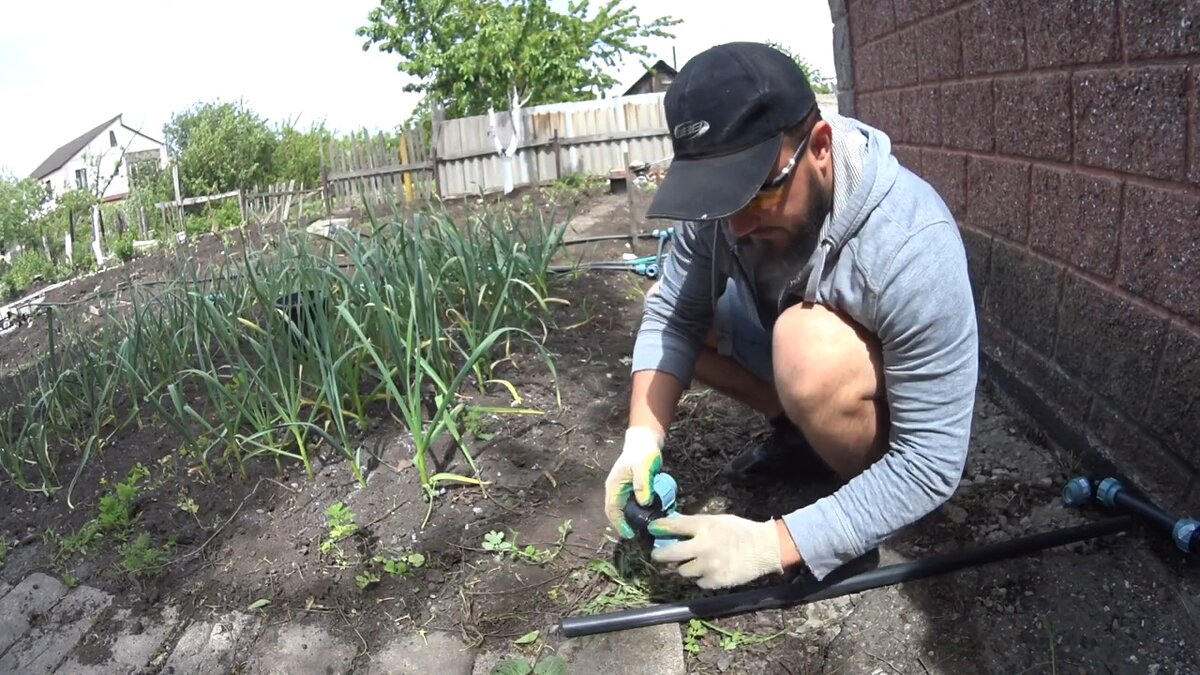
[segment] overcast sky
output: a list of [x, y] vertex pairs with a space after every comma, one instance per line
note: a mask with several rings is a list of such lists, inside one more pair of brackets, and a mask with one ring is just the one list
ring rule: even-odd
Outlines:
[[[210, 0], [204, 3], [155, 0], [63, 0], [40, 2], [8, 0], [0, 17], [0, 173], [28, 174], [57, 147], [116, 114], [123, 113], [125, 123], [161, 140], [162, 127], [172, 114], [196, 102], [243, 100], [256, 112], [274, 122], [297, 120], [302, 127], [321, 119], [334, 129], [389, 129], [403, 121], [415, 103], [415, 95], [400, 91], [404, 82], [391, 55], [364, 51], [354, 32], [378, 0], [311, 1], [307, 0]], [[696, 0], [643, 1], [642, 7], [683, 19], [674, 41], [656, 41], [653, 54], [671, 64], [673, 45], [678, 66], [706, 47], [731, 40], [776, 40], [807, 58], [828, 77], [834, 75], [830, 18], [826, 0], [737, 0], [701, 10]], [[622, 90], [640, 75], [636, 59], [615, 72]]]

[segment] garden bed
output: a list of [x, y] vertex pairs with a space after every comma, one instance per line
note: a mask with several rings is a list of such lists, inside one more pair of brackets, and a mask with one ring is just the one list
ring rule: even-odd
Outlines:
[[[550, 371], [539, 348], [526, 343], [492, 373], [513, 387], [462, 388], [463, 401], [479, 408], [459, 419], [474, 468], [446, 434], [430, 445], [425, 476], [443, 473], [481, 479], [482, 484], [449, 480], [429, 486], [414, 463], [412, 428], [399, 420], [394, 400], [367, 405], [371, 423], [353, 434], [351, 451], [327, 441], [313, 444], [307, 474], [301, 461], [274, 462], [272, 456], [203, 465], [197, 445], [182, 443], [178, 430], [152, 415], [123, 427], [75, 473], [80, 457], [65, 450], [54, 471], [64, 485], [75, 478], [70, 504], [64, 487], [50, 497], [5, 483], [0, 490], [0, 533], [8, 544], [0, 581], [15, 583], [34, 570], [112, 592], [119, 607], [177, 606], [185, 618], [205, 619], [233, 610], [258, 613], [270, 624], [317, 619], [360, 649], [358, 664], [400, 634], [440, 631], [499, 653], [536, 654], [565, 647], [554, 628], [563, 617], [703, 594], [667, 572], [651, 568], [635, 545], [614, 542], [602, 516], [602, 484], [619, 446], [626, 420], [630, 355], [647, 279], [617, 271], [550, 278], [547, 296], [569, 301], [547, 305], [544, 345], [555, 367]], [[1157, 664], [1162, 672], [1185, 672], [1194, 661], [1182, 640], [1196, 630], [1185, 567], [1135, 537], [1117, 537], [961, 573], [802, 607], [682, 626], [681, 641], [690, 672], [1102, 672]], [[1036, 432], [1005, 412], [987, 385], [982, 389], [966, 482], [948, 505], [886, 546], [883, 564], [1074, 523], [1092, 516], [1062, 509], [1056, 491], [1075, 468], [1040, 444]], [[757, 519], [779, 514], [827, 494], [836, 486], [812, 482], [741, 489], [720, 482], [717, 469], [766, 427], [753, 414], [702, 387], [687, 392], [666, 450], [666, 468], [679, 480], [682, 511], [725, 510]], [[1, 342], [4, 363], [25, 363], [47, 347], [45, 324], [20, 329], [25, 342]], [[90, 428], [106, 431], [126, 416], [130, 399], [117, 396], [111, 420], [80, 417], [80, 437]], [[123, 278], [115, 271], [47, 299], [80, 299]], [[176, 263], [143, 259], [140, 273], [143, 280], [178, 273]], [[627, 213], [602, 220], [589, 234], [624, 233]], [[204, 380], [190, 379], [179, 395], [200, 404]], [[623, 245], [614, 243], [589, 250], [596, 258], [615, 259]], [[212, 243], [214, 262], [241, 242]], [[250, 244], [257, 249], [274, 235], [267, 230]], [[71, 306], [89, 316], [90, 301]]]

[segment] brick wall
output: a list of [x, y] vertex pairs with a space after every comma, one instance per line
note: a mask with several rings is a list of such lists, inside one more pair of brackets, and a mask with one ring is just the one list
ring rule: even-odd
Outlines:
[[958, 219], [966, 240], [982, 330], [984, 375], [1034, 418], [1056, 444], [1115, 469], [1169, 505], [1196, 510], [1200, 488], [1192, 489], [1200, 463], [1200, 138], [1200, 0], [830, 0], [841, 111], [889, 132], [901, 162], [936, 186]]

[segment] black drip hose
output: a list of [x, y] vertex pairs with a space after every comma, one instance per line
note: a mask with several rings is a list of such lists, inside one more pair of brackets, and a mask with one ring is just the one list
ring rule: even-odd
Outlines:
[[1049, 548], [1121, 532], [1130, 528], [1134, 522], [1130, 516], [1120, 516], [1088, 524], [1060, 529], [955, 552], [937, 555], [925, 559], [888, 566], [840, 579], [834, 574], [819, 582], [784, 584], [734, 593], [589, 616], [569, 617], [563, 620], [561, 627], [564, 637], [576, 637], [668, 623], [680, 623], [696, 618], [708, 619], [794, 606], [947, 573], [970, 567], [1028, 554]]

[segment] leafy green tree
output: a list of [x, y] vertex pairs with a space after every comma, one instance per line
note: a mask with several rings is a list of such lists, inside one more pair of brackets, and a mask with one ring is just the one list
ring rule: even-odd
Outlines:
[[2, 176], [0, 180], [0, 251], [6, 251], [14, 245], [31, 245], [38, 241], [38, 232], [34, 224], [49, 195], [43, 184], [31, 178], [18, 179], [13, 176]]
[[294, 125], [288, 124], [280, 128], [271, 160], [271, 173], [273, 181], [285, 181], [294, 180], [309, 187], [317, 185], [320, 175], [320, 144], [327, 142], [331, 135], [323, 125], [314, 125], [307, 131], [298, 130]]
[[278, 139], [265, 120], [240, 103], [199, 103], [173, 116], [163, 129], [170, 156], [177, 158], [182, 192], [189, 197], [267, 185], [271, 177], [271, 161]]
[[822, 75], [819, 70], [806, 59], [778, 42], [768, 41], [767, 44], [792, 58], [800, 67], [809, 81], [814, 91], [819, 94], [834, 94], [836, 79]]
[[405, 86], [405, 91], [418, 92], [442, 104], [448, 119], [486, 113], [489, 108], [507, 109], [514, 92], [528, 105], [590, 99], [617, 83], [607, 70], [630, 56], [650, 56], [642, 41], [654, 37], [675, 37], [665, 30], [681, 21], [664, 16], [645, 23], [631, 7], [620, 7], [620, 0], [606, 0], [593, 12], [589, 0], [570, 1], [564, 13], [551, 9], [547, 0], [380, 0], [380, 6], [369, 11], [366, 25], [358, 28], [355, 35], [365, 38], [364, 52], [373, 47], [399, 57], [398, 70], [416, 79]]

